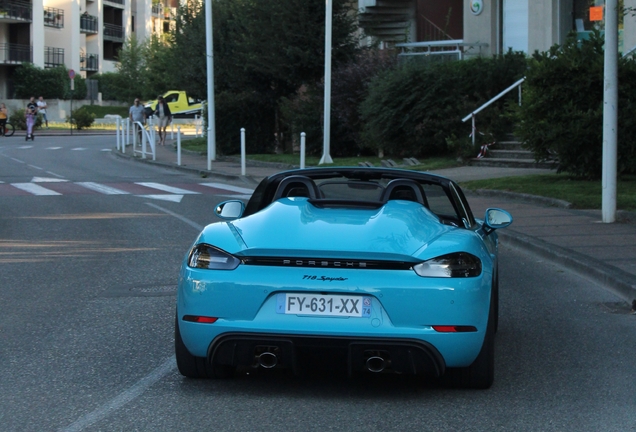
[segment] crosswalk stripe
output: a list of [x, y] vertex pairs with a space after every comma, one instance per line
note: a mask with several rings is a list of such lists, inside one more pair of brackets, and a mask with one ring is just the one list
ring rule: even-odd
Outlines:
[[110, 195], [117, 195], [130, 194], [127, 192], [122, 190], [107, 186], [98, 183], [90, 182], [78, 182], [74, 183], [86, 188], [103, 194]]
[[11, 183], [11, 185], [17, 188], [32, 194], [40, 196], [51, 195], [61, 195], [61, 194], [52, 190], [43, 187], [38, 184], [34, 183]]
[[199, 192], [190, 191], [183, 189], [162, 184], [158, 183], [148, 182], [136, 182], [136, 184], [147, 187], [171, 193], [178, 194], [199, 194]]

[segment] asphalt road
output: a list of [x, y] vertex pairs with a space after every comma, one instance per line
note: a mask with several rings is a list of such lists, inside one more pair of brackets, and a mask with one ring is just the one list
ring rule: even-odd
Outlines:
[[[500, 265], [501, 307], [500, 329], [497, 338], [497, 371], [495, 385], [488, 391], [464, 391], [409, 377], [370, 376], [354, 380], [329, 372], [316, 372], [300, 378], [275, 371], [257, 371], [228, 380], [188, 380], [177, 374], [173, 354], [174, 295], [180, 261], [200, 228], [213, 220], [212, 210], [218, 201], [245, 193], [236, 185], [203, 185], [209, 181], [192, 175], [124, 161], [110, 156], [113, 137], [37, 138], [33, 144], [10, 140], [0, 141], [0, 352], [0, 431], [159, 431], [194, 430], [249, 431], [293, 430], [384, 431], [617, 431], [636, 430], [636, 398], [633, 393], [636, 352], [634, 319], [621, 301], [586, 279], [525, 252], [503, 245]], [[41, 189], [18, 185], [33, 183], [58, 195], [36, 194]]]

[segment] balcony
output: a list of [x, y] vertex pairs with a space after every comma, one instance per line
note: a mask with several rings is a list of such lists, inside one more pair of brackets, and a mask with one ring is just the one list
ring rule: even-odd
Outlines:
[[32, 63], [32, 47], [29, 45], [16, 44], [8, 43], [2, 43], [0, 46], [0, 64], [13, 64]]
[[0, 0], [0, 22], [32, 22], [32, 5], [30, 2], [14, 1]]
[[84, 13], [80, 18], [80, 32], [86, 34], [98, 34], [98, 17], [94, 16]]
[[123, 7], [125, 4], [125, 0], [104, 0], [103, 4], [108, 5], [119, 7]]
[[50, 68], [59, 66], [64, 65], [64, 49], [62, 48], [45, 47], [45, 53], [44, 66]]
[[87, 54], [82, 51], [80, 54], [80, 71], [97, 72], [99, 69], [99, 58], [98, 54], [94, 54], [90, 53]]
[[60, 28], [64, 28], [64, 10], [50, 7], [44, 7], [44, 25], [49, 27]]
[[157, 17], [163, 17], [163, 5], [159, 4], [153, 4], [152, 7], [152, 16]]
[[122, 26], [111, 24], [105, 23], [103, 33], [105, 40], [116, 42], [124, 42], [124, 30]]

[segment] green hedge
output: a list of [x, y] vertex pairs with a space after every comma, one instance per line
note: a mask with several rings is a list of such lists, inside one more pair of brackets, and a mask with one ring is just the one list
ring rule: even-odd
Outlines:
[[[523, 103], [516, 113], [519, 119], [516, 134], [534, 154], [537, 160], [556, 158], [558, 162], [558, 172], [565, 172], [581, 177], [599, 179], [602, 173], [604, 55], [602, 35], [593, 33], [589, 40], [577, 41], [573, 36], [562, 46], [555, 46], [545, 53], [536, 54], [530, 64], [524, 88]], [[636, 107], [636, 64], [634, 60], [620, 59], [618, 67], [619, 82], [618, 121], [618, 173], [636, 173], [636, 118], [634, 114]]]
[[46, 99], [62, 99], [66, 100], [70, 99], [72, 94], [73, 99], [85, 99], [87, 92], [86, 83], [85, 79], [77, 75], [74, 80], [74, 91], [70, 92], [70, 79], [68, 75], [69, 71], [63, 66], [52, 68], [40, 68], [30, 63], [25, 63], [16, 68], [12, 76], [15, 92], [13, 96], [15, 98], [27, 99], [32, 96], [37, 97], [42, 96]]
[[[452, 151], [447, 142], [447, 138], [471, 134], [470, 122], [462, 123], [461, 119], [519, 79], [524, 75], [527, 66], [524, 54], [510, 52], [505, 55], [491, 58], [478, 58], [470, 60], [440, 63], [408, 62], [402, 66], [378, 76], [371, 84], [369, 95], [362, 103], [360, 109], [364, 126], [362, 135], [366, 145], [379, 149], [394, 156], [423, 157], [446, 154]], [[512, 130], [512, 120], [505, 114], [507, 102], [515, 102], [516, 94], [512, 93], [500, 100], [478, 115], [477, 127], [482, 132], [500, 138]]]

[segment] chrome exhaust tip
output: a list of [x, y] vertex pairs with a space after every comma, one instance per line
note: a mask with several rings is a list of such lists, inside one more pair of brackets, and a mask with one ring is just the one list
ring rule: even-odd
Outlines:
[[262, 367], [266, 369], [274, 368], [278, 363], [278, 359], [276, 355], [274, 353], [270, 352], [263, 352], [257, 357], [258, 361], [258, 364]]
[[366, 361], [366, 366], [368, 371], [376, 373], [382, 372], [386, 367], [386, 363], [385, 359], [379, 356], [370, 356]]

